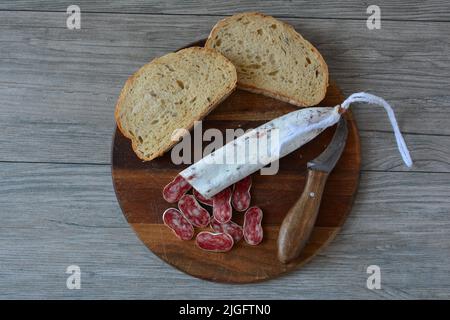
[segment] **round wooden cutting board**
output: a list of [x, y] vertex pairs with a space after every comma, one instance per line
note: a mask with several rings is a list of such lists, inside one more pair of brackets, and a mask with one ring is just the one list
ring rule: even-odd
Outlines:
[[[177, 205], [166, 203], [162, 196], [162, 188], [188, 165], [175, 165], [171, 162], [170, 151], [161, 157], [149, 162], [142, 162], [132, 151], [130, 140], [126, 139], [116, 128], [112, 151], [112, 174], [114, 186], [119, 203], [127, 220], [144, 243], [152, 252], [171, 265], [190, 275], [207, 280], [230, 283], [245, 283], [261, 281], [273, 278], [292, 270], [304, 264], [321, 251], [335, 236], [342, 226], [350, 212], [359, 181], [360, 161], [360, 146], [357, 126], [349, 111], [345, 116], [348, 122], [349, 134], [344, 152], [329, 178], [325, 188], [317, 221], [308, 244], [303, 251], [299, 258], [288, 264], [282, 264], [277, 259], [277, 238], [280, 225], [286, 213], [302, 193], [305, 182], [306, 163], [320, 154], [331, 140], [335, 127], [329, 128], [312, 141], [280, 160], [280, 170], [275, 176], [261, 176], [258, 172], [252, 175], [253, 181], [251, 192], [252, 198], [251, 205], [258, 205], [264, 212], [263, 224], [264, 234], [264, 241], [258, 246], [249, 246], [242, 240], [228, 253], [212, 253], [203, 251], [196, 247], [195, 240], [181, 241], [163, 224], [162, 215], [165, 209]], [[203, 120], [203, 130], [210, 128], [218, 128], [223, 132], [228, 128], [254, 128], [261, 124], [279, 116], [298, 109], [294, 106], [274, 99], [240, 90], [237, 90]], [[336, 84], [331, 81], [326, 97], [319, 106], [334, 106], [342, 102], [343, 98]], [[233, 212], [233, 220], [239, 223], [243, 223], [243, 213]], [[201, 41], [192, 45], [202, 45]]]

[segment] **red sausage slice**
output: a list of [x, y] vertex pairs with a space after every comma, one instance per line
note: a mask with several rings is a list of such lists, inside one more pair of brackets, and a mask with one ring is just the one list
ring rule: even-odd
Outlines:
[[211, 226], [215, 231], [220, 232], [226, 233], [232, 236], [235, 244], [236, 243], [238, 242], [242, 239], [243, 235], [243, 230], [241, 226], [236, 223], [232, 221], [230, 221], [224, 224], [222, 224], [218, 222], [213, 218], [210, 223]]
[[225, 233], [216, 233], [205, 231], [201, 231], [203, 232], [198, 233], [196, 239], [196, 244], [200, 249], [213, 252], [226, 252], [230, 250], [233, 246], [234, 242], [232, 236]]
[[262, 241], [263, 237], [263, 231], [261, 223], [263, 217], [263, 213], [261, 209], [255, 206], [250, 208], [249, 208], [245, 214], [244, 220], [243, 233], [244, 238], [247, 243], [251, 245], [257, 245]]
[[170, 208], [165, 210], [163, 214], [163, 221], [165, 225], [169, 227], [178, 238], [182, 240], [191, 240], [194, 234], [194, 229], [190, 222], [183, 216], [181, 212], [174, 208]]
[[232, 199], [232, 204], [234, 208], [238, 211], [244, 211], [248, 209], [249, 208], [251, 199], [250, 190], [252, 183], [252, 181], [251, 176], [247, 176], [247, 177], [235, 183], [234, 188]]
[[181, 197], [178, 203], [178, 207], [180, 210], [192, 225], [198, 227], [205, 227], [209, 224], [210, 220], [210, 216], [208, 211], [199, 204], [193, 195], [186, 194]]
[[193, 194], [197, 200], [201, 203], [206, 205], [211, 206], [213, 205], [213, 199], [211, 198], [206, 198], [200, 194], [197, 190], [193, 189]]
[[177, 175], [174, 180], [164, 187], [163, 192], [163, 197], [166, 201], [170, 203], [174, 203], [178, 201], [185, 193], [189, 191], [192, 187], [182, 176], [178, 175]]
[[213, 197], [213, 215], [216, 220], [220, 223], [225, 223], [231, 220], [232, 214], [231, 200], [232, 192], [232, 188], [228, 187]]

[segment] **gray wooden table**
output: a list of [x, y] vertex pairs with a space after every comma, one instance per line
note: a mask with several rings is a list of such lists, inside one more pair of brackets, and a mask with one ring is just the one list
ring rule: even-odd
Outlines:
[[[69, 30], [66, 26], [68, 1], [25, 1], [0, 1], [0, 298], [158, 298], [167, 299], [202, 298], [286, 298], [290, 299], [347, 298], [450, 298], [450, 4], [445, 0], [412, 1], [380, 0], [375, 3], [381, 10], [381, 30], [369, 30], [366, 25], [368, 3], [363, 1], [252, 1], [233, 0], [221, 1], [76, 1], [81, 9], [81, 30]], [[385, 112], [377, 107], [363, 106], [353, 109], [361, 132], [362, 162], [361, 183], [352, 212], [342, 231], [328, 248], [305, 267], [284, 277], [253, 285], [227, 285], [205, 282], [186, 275], [163, 263], [141, 243], [126, 222], [116, 201], [110, 177], [110, 147], [114, 126], [113, 112], [116, 99], [125, 79], [147, 61], [206, 36], [216, 21], [226, 15], [245, 10], [256, 10], [276, 16], [290, 23], [319, 48], [328, 63], [331, 74], [346, 94], [366, 90], [385, 97], [394, 107], [415, 163], [412, 169], [406, 168], [401, 162]], [[69, 290], [66, 286], [66, 267], [77, 264], [81, 269], [81, 290]], [[381, 269], [381, 290], [369, 290], [366, 286], [368, 265], [378, 265]]]

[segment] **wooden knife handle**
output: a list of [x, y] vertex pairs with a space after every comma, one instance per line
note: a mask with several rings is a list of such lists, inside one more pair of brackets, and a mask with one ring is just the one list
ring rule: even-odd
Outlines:
[[298, 257], [301, 251], [307, 243], [313, 229], [319, 209], [324, 188], [329, 173], [313, 170], [308, 170], [307, 183], [301, 196], [289, 211], [284, 219], [280, 228], [278, 239], [278, 258], [283, 263], [287, 263]]

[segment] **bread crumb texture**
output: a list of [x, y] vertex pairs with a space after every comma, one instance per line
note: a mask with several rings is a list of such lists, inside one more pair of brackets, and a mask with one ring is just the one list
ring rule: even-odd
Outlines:
[[235, 67], [224, 57], [214, 50], [196, 47], [192, 47], [168, 54], [156, 59], [145, 65], [129, 78], [121, 92], [116, 108], [115, 116], [118, 127], [123, 134], [132, 140], [133, 149], [139, 158], [146, 160], [151, 160], [161, 155], [177, 142], [170, 139], [176, 129], [190, 129], [196, 120], [200, 120], [216, 105], [235, 89], [237, 78]]
[[238, 74], [238, 87], [261, 93], [293, 103], [299, 106], [309, 106], [316, 105], [324, 98], [328, 84], [328, 68], [320, 53], [306, 40], [289, 25], [269, 16], [258, 13], [242, 13], [222, 20], [215, 25], [207, 41], [206, 47], [212, 48], [218, 51], [228, 58], [236, 67]]

